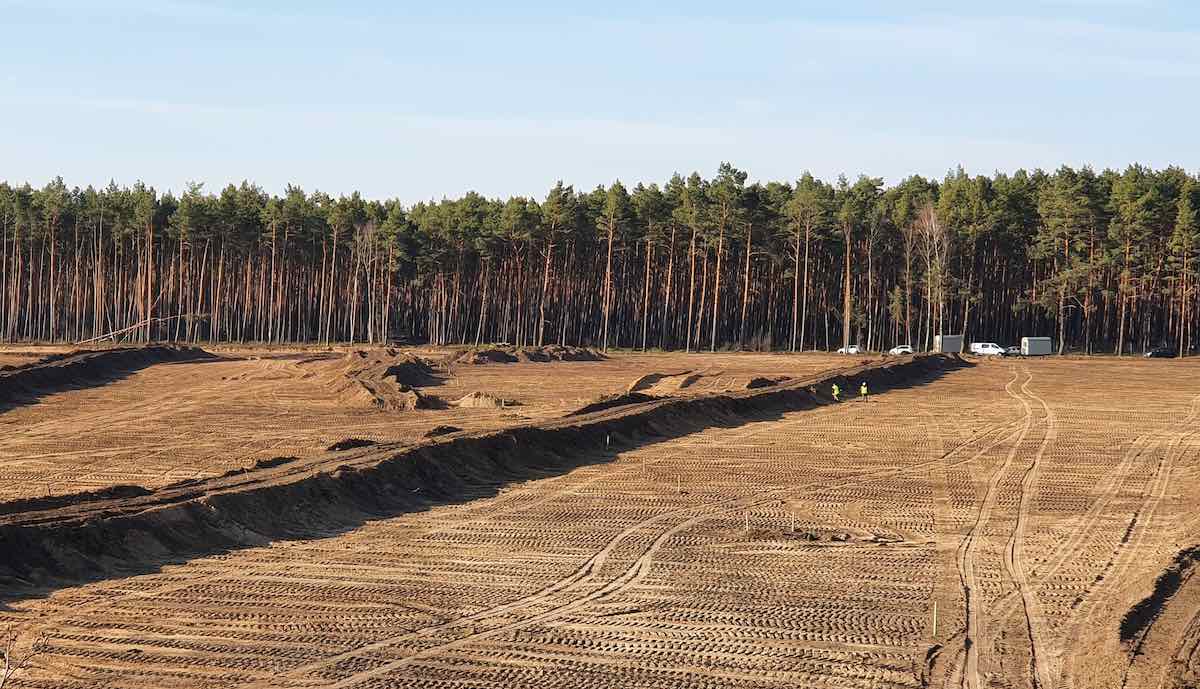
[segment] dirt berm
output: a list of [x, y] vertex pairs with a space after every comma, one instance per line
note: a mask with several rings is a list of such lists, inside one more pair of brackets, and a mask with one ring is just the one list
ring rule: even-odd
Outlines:
[[69, 388], [97, 385], [127, 373], [159, 363], [214, 358], [215, 356], [199, 348], [182, 346], [153, 345], [149, 346], [77, 351], [59, 356], [49, 357], [39, 362], [0, 372], [0, 407], [17, 403], [26, 398]]
[[712, 426], [736, 426], [748, 420], [825, 404], [829, 387], [834, 382], [849, 390], [866, 380], [874, 392], [925, 383], [952, 369], [968, 365], [956, 356], [926, 355], [847, 368], [769, 388], [654, 400], [496, 431], [455, 435], [409, 444], [383, 444], [308, 458], [234, 474], [167, 486], [147, 494], [98, 500], [85, 497], [75, 504], [56, 504], [0, 515], [0, 601], [83, 580], [115, 577], [155, 570], [164, 563], [285, 539], [332, 535], [377, 519], [442, 503], [491, 495], [506, 483], [562, 473], [580, 464], [609, 461], [619, 449], [674, 438]]

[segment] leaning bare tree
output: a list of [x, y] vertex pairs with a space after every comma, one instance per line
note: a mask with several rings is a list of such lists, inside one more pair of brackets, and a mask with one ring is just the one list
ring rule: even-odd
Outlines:
[[44, 633], [37, 635], [27, 647], [21, 648], [19, 644], [19, 635], [16, 630], [9, 629], [0, 634], [0, 681], [0, 689], [6, 687], [11, 679], [29, 667], [35, 658], [45, 652], [47, 645], [47, 638]]

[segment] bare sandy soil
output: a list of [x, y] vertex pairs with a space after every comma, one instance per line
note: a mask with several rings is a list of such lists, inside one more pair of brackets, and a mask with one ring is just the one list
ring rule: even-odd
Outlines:
[[[309, 351], [279, 352], [221, 349], [219, 359], [164, 364], [145, 368], [105, 385], [58, 392], [0, 413], [0, 501], [92, 490], [118, 484], [134, 484], [152, 488], [183, 479], [215, 475], [277, 456], [309, 457], [348, 437], [385, 442], [415, 441], [438, 425], [478, 431], [564, 415], [605, 395], [621, 393], [637, 378], [649, 373], [702, 372], [702, 380], [672, 394], [700, 394], [719, 384], [740, 385], [755, 376], [803, 376], [861, 359], [818, 354], [798, 356], [713, 354], [617, 354], [604, 361], [455, 365], [419, 390], [445, 400], [455, 400], [475, 391], [518, 402], [517, 407], [392, 411], [347, 402], [332, 393], [330, 381], [321, 375], [334, 369], [341, 353], [317, 354]], [[38, 352], [26, 349], [12, 359], [18, 364], [30, 363]], [[443, 351], [420, 351], [434, 361], [448, 355]]]
[[[156, 573], [47, 590], [42, 597], [10, 596], [0, 622], [20, 625], [23, 640], [46, 632], [50, 647], [17, 687], [935, 687], [1189, 687], [1200, 673], [1200, 580], [1180, 554], [1200, 543], [1200, 365], [1184, 361], [1046, 360], [989, 361], [859, 400], [751, 415], [671, 439], [575, 447], [580, 465], [565, 472], [546, 471], [487, 495], [368, 522], [347, 532], [316, 533], [164, 566]], [[730, 376], [809, 375], [847, 360], [831, 357], [629, 355], [603, 362], [466, 366], [427, 391], [447, 399], [487, 389], [522, 402], [516, 409], [346, 410], [327, 398], [296, 358], [163, 364], [99, 387], [61, 392], [0, 413], [6, 495], [35, 498], [43, 481], [70, 491], [122, 482], [156, 486], [179, 478], [216, 474], [274, 454], [319, 454], [326, 445], [347, 436], [408, 442], [439, 423], [480, 430], [559, 416], [602, 394], [618, 392], [642, 374], [709, 367]]]

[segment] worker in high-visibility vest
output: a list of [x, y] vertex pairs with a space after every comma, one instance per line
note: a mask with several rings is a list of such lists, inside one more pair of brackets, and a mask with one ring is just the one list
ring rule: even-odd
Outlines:
[[863, 401], [865, 402], [869, 401], [869, 393], [867, 384], [864, 380], [860, 386], [860, 395]]
[[832, 386], [832, 395], [835, 402], [840, 402], [840, 388], [835, 382]]

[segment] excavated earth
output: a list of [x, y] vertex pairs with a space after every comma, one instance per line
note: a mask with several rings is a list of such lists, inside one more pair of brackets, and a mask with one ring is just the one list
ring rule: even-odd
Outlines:
[[[501, 366], [449, 364], [462, 353], [381, 350], [369, 352], [219, 353], [207, 359], [121, 366], [74, 386], [34, 391], [0, 413], [5, 495], [0, 501], [0, 624], [18, 629], [18, 647], [44, 634], [47, 648], [11, 686], [47, 687], [1191, 687], [1200, 675], [1200, 437], [1200, 366], [1187, 361], [891, 359], [761, 355], [615, 355], [599, 361], [518, 361]], [[520, 403], [517, 407], [403, 409], [376, 400], [403, 387], [436, 401], [487, 397]], [[838, 405], [827, 394], [834, 382], [850, 394]], [[1146, 379], [1173, 381], [1145, 395]], [[873, 393], [867, 402], [854, 394], [865, 380]]]

